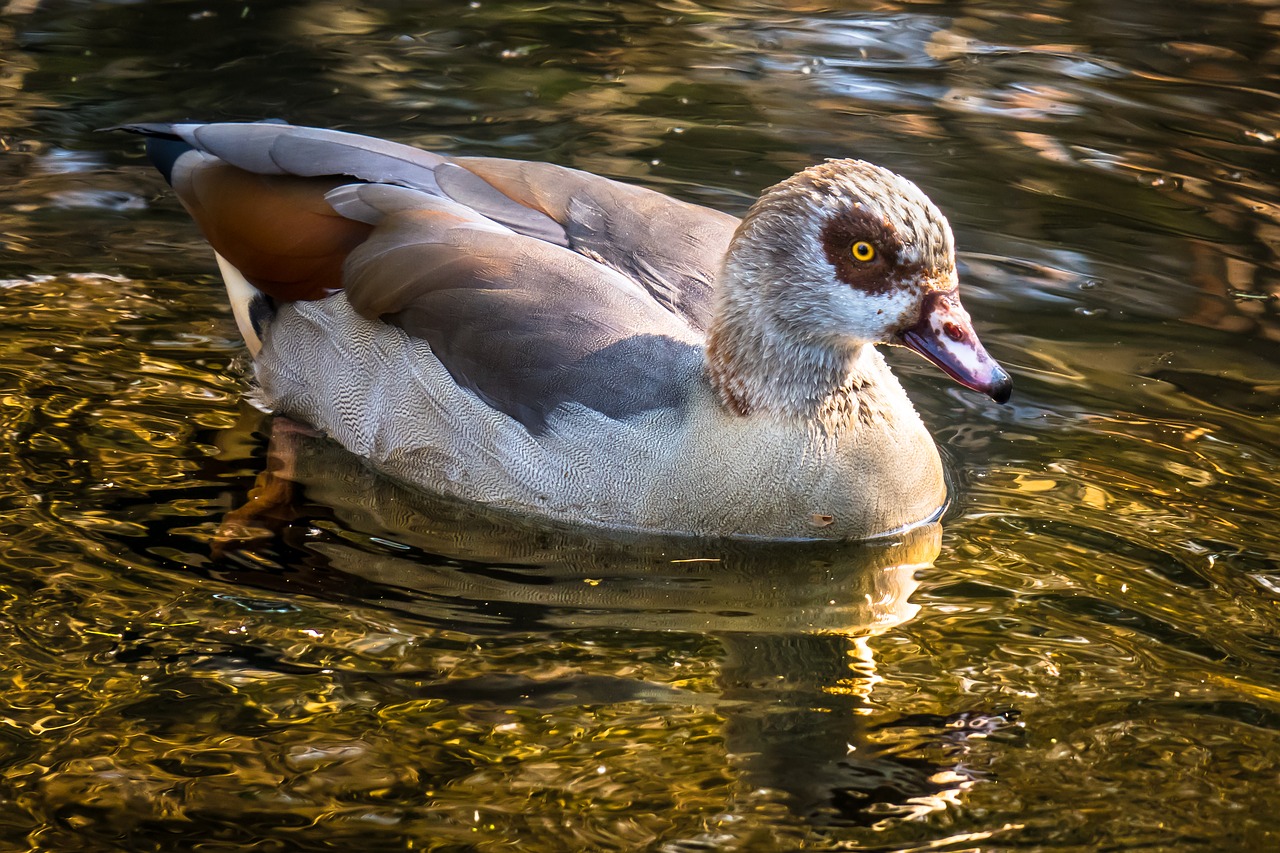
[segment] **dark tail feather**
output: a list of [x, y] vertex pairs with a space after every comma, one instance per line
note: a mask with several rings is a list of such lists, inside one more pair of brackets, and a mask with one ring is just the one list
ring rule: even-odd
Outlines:
[[162, 123], [139, 123], [103, 128], [103, 132], [119, 130], [146, 136], [146, 150], [148, 157], [167, 182], [172, 183], [171, 175], [174, 163], [180, 156], [194, 148], [171, 130], [173, 125]]

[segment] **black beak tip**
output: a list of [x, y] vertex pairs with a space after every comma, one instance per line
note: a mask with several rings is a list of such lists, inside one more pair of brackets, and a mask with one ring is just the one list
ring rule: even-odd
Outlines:
[[988, 392], [991, 399], [999, 404], [1006, 404], [1011, 397], [1013, 387], [1013, 383], [1011, 378], [1006, 372], [991, 386]]

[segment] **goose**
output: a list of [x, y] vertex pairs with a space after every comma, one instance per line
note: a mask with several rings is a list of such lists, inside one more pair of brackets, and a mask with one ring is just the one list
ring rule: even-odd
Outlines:
[[946, 219], [918, 186], [884, 168], [854, 159], [827, 160], [766, 189], [742, 218], [552, 163], [444, 155], [352, 133], [269, 122], [134, 124], [118, 128], [146, 136], [147, 154], [210, 243], [253, 362], [256, 402], [325, 434], [388, 476], [431, 493], [546, 522], [625, 532], [760, 539], [870, 539], [936, 520], [948, 499], [938, 448], [875, 345], [910, 347], [959, 383], [1003, 403], [1011, 396], [1011, 377], [983, 348], [958, 295], [954, 239]]

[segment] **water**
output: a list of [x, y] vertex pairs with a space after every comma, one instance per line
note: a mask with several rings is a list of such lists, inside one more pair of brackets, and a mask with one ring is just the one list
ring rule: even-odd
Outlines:
[[[0, 22], [0, 278], [7, 308], [0, 320], [0, 535], [0, 840], [13, 850], [1129, 850], [1269, 849], [1280, 835], [1276, 769], [1280, 730], [1280, 367], [1278, 11], [1266, 3], [955, 4], [641, 3], [9, 2]], [[957, 498], [942, 524], [877, 546], [731, 547], [598, 538], [506, 521], [395, 488], [331, 445], [272, 423], [244, 403], [244, 356], [206, 249], [131, 138], [92, 131], [122, 121], [273, 116], [371, 133], [446, 151], [554, 160], [741, 213], [759, 188], [824, 157], [864, 156], [914, 178], [948, 214], [958, 235], [967, 303], [990, 350], [1016, 374], [1013, 405], [993, 406], [908, 354], [892, 359], [947, 455]], [[251, 495], [271, 497], [269, 514], [245, 511]]]

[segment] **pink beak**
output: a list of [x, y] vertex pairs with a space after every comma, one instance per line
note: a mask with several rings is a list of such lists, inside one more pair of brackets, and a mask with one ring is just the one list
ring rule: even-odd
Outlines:
[[955, 289], [948, 291], [933, 291], [925, 297], [920, 318], [915, 326], [901, 333], [902, 343], [934, 364], [963, 386], [986, 394], [998, 403], [1004, 403], [1011, 397], [1012, 381], [1009, 375], [985, 350], [978, 338], [967, 313], [961, 305]]

